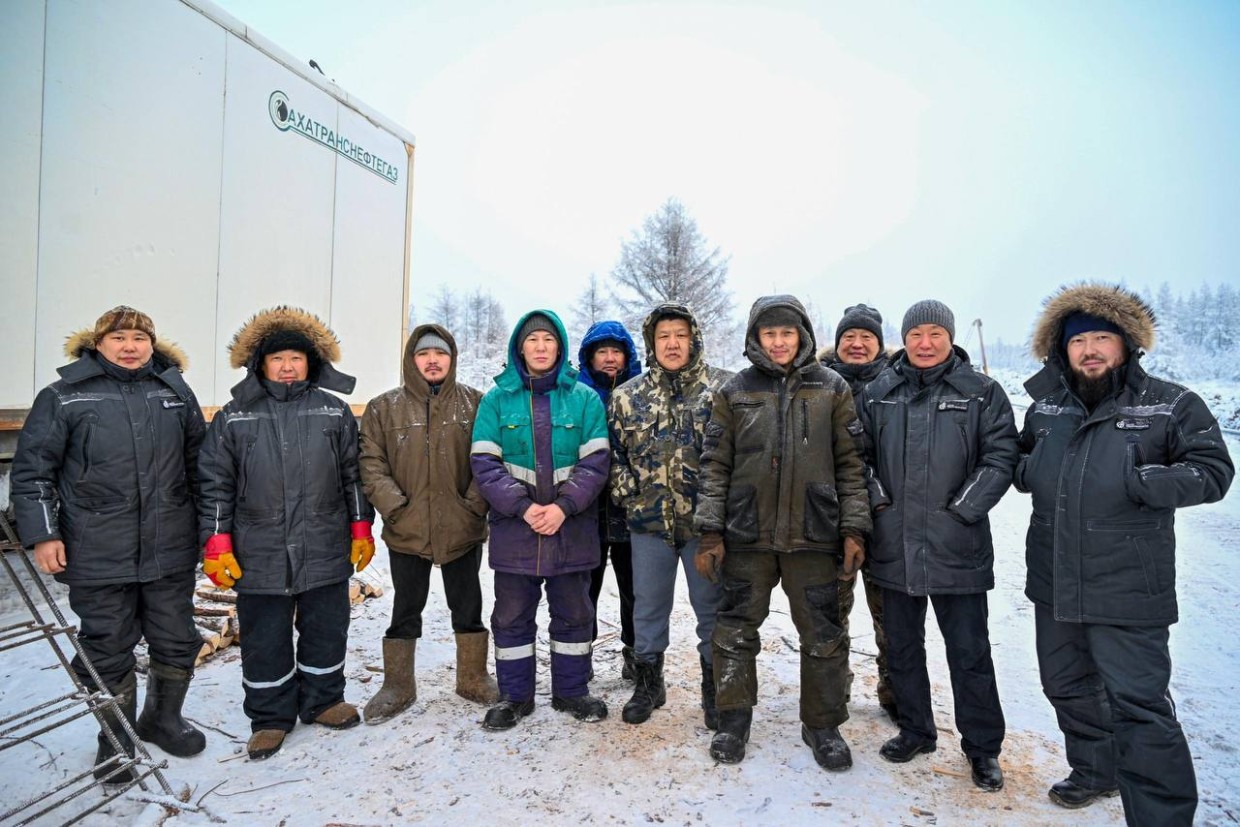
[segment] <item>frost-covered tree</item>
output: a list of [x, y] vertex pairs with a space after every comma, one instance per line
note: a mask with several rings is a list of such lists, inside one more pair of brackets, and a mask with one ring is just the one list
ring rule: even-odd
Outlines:
[[447, 285], [441, 284], [437, 293], [428, 309], [429, 317], [426, 321], [430, 323], [436, 323], [448, 329], [454, 336], [458, 335], [457, 327], [460, 320], [460, 311], [461, 303], [459, 298]]
[[652, 307], [665, 302], [681, 302], [692, 310], [703, 332], [708, 358], [717, 364], [730, 364], [742, 354], [741, 326], [734, 317], [735, 300], [727, 286], [728, 258], [723, 256], [719, 247], [711, 247], [679, 200], [670, 198], [622, 243], [619, 260], [611, 272], [613, 296], [624, 323], [636, 332]]
[[581, 341], [586, 331], [597, 322], [611, 318], [611, 301], [599, 283], [596, 274], [592, 273], [586, 286], [577, 296], [568, 321], [568, 330], [570, 339], [575, 345]]

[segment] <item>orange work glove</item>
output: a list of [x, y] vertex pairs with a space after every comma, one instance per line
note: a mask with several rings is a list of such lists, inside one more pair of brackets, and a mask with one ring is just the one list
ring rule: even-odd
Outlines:
[[242, 570], [233, 553], [231, 535], [226, 533], [212, 535], [206, 543], [203, 562], [203, 571], [219, 589], [231, 588], [242, 575]]
[[725, 555], [725, 548], [722, 534], [715, 532], [708, 532], [701, 535], [700, 543], [694, 559], [695, 568], [700, 575], [711, 583], [717, 583]]
[[843, 539], [844, 558], [838, 579], [848, 581], [854, 579], [857, 573], [861, 568], [865, 560], [864, 540], [858, 536], [846, 535]]
[[364, 570], [371, 561], [375, 552], [375, 544], [372, 533], [372, 523], [364, 521], [356, 521], [351, 524], [352, 539], [350, 556], [350, 560], [357, 572]]

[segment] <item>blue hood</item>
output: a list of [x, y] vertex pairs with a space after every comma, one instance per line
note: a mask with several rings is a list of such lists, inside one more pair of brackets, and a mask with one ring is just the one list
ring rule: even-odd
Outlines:
[[[641, 371], [641, 365], [635, 344], [630, 334], [620, 322], [611, 319], [594, 323], [584, 335], [578, 355], [579, 374], [577, 381], [597, 391], [605, 403], [614, 388], [639, 375]], [[596, 374], [589, 369], [590, 352], [596, 344], [605, 340], [615, 340], [623, 343], [626, 356], [626, 365], [624, 371], [613, 381], [604, 374]]]

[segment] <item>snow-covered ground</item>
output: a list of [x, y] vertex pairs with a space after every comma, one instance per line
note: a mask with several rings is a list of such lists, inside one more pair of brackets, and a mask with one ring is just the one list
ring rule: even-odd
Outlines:
[[[608, 702], [612, 715], [600, 724], [582, 724], [550, 709], [545, 611], [540, 623], [540, 691], [536, 712], [511, 732], [486, 733], [478, 725], [484, 710], [453, 695], [454, 644], [440, 582], [436, 576], [417, 657], [419, 699], [410, 711], [383, 725], [338, 732], [299, 725], [278, 755], [259, 763], [243, 757], [249, 727], [242, 710], [239, 652], [232, 648], [199, 669], [185, 711], [209, 734], [206, 752], [191, 759], [168, 758], [167, 778], [201, 810], [173, 815], [130, 797], [87, 817], [84, 824], [246, 825], [517, 824], [799, 824], [817, 820], [867, 824], [1105, 825], [1124, 822], [1118, 798], [1072, 813], [1049, 803], [1045, 789], [1067, 773], [1052, 710], [1041, 694], [1034, 655], [1032, 607], [1024, 597], [1023, 541], [1029, 513], [1028, 498], [1012, 491], [991, 514], [998, 556], [996, 589], [991, 593], [991, 637], [1009, 731], [1001, 757], [1008, 785], [997, 795], [974, 789], [953, 728], [951, 694], [940, 638], [932, 621], [927, 632], [940, 737], [938, 752], [898, 767], [878, 758], [878, 747], [896, 732], [874, 701], [874, 644], [864, 600], [858, 600], [853, 619], [853, 704], [843, 732], [852, 745], [855, 767], [842, 775], [820, 771], [799, 736], [796, 634], [781, 594], [763, 630], [759, 701], [746, 761], [733, 767], [712, 762], [697, 700], [698, 666], [691, 639], [693, 619], [681, 586], [667, 664], [668, 702], [645, 726], [627, 726], [618, 715], [632, 688], [619, 677], [618, 603], [612, 582], [604, 590], [593, 690]], [[1226, 825], [1240, 821], [1240, 755], [1236, 746], [1236, 699], [1240, 690], [1240, 496], [1219, 504], [1180, 511], [1178, 524], [1181, 621], [1172, 631], [1175, 699], [1192, 748], [1200, 789], [1199, 824]], [[0, 803], [26, 798], [86, 769], [94, 753], [94, 722], [85, 719], [0, 754]], [[38, 645], [0, 653], [0, 718], [69, 687], [47, 647]], [[380, 688], [380, 643], [391, 606], [390, 594], [356, 608], [351, 631], [347, 698], [361, 705]], [[58, 823], [86, 804], [73, 803], [42, 823]], [[372, 568], [386, 580], [386, 554], [381, 550]], [[4, 625], [21, 618], [9, 602]], [[1240, 458], [1240, 441], [1230, 441], [1232, 455]]]

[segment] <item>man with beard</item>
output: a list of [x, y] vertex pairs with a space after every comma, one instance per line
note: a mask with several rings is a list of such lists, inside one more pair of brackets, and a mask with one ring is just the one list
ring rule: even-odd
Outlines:
[[1191, 756], [1170, 695], [1169, 626], [1176, 621], [1174, 509], [1222, 499], [1235, 473], [1217, 421], [1196, 393], [1145, 373], [1138, 360], [1155, 340], [1154, 313], [1139, 296], [1119, 286], [1086, 283], [1063, 288], [1048, 301], [1033, 336], [1033, 352], [1046, 366], [1024, 385], [1034, 401], [1026, 416], [1014, 486], [1032, 494], [1033, 509], [1027, 539], [1027, 596], [1034, 602], [1037, 652], [1044, 692], [1056, 711], [1072, 773], [1049, 789], [1050, 798], [1063, 807], [1078, 808], [1120, 792], [1128, 824], [1190, 825], [1198, 802]]

